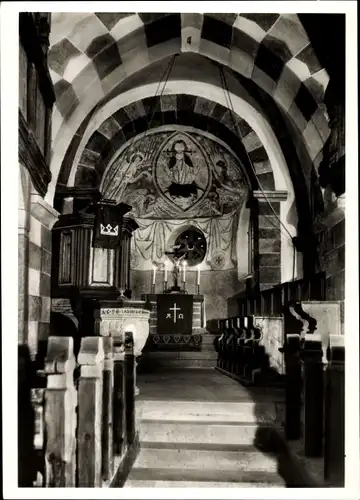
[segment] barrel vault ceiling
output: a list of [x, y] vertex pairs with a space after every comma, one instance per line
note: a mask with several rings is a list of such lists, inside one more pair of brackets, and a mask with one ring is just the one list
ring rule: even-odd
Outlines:
[[[93, 185], [99, 185], [106, 166], [118, 149], [131, 138], [147, 129], [166, 124], [190, 125], [213, 134], [228, 144], [246, 166], [250, 160], [264, 189], [274, 189], [271, 161], [253, 124], [260, 119], [269, 124], [284, 156], [294, 186], [300, 197], [305, 193], [307, 182], [321, 161], [323, 146], [330, 132], [323, 100], [329, 77], [317, 58], [302, 24], [296, 14], [203, 14], [173, 13], [169, 14], [107, 13], [52, 13], [52, 27], [49, 52], [49, 64], [57, 99], [53, 117], [52, 182], [47, 197], [53, 198], [57, 185], [81, 185], [85, 177]], [[224, 94], [221, 79], [221, 67], [224, 72], [231, 95], [247, 103], [253, 114], [252, 119], [234, 105], [234, 113], [229, 113], [232, 103], [203, 95], [200, 84], [194, 87], [194, 81]], [[164, 93], [154, 91], [169, 65], [173, 65]], [[140, 89], [145, 86], [149, 88], [148, 95]], [[130, 95], [126, 102], [121, 98]]]

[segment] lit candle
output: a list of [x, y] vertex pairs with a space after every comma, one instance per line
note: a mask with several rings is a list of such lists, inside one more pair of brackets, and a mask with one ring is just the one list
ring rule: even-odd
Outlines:
[[198, 264], [197, 269], [197, 285], [200, 285], [200, 267]]
[[186, 263], [184, 260], [183, 265], [183, 281], [185, 284], [186, 278]]
[[164, 268], [164, 281], [167, 282], [167, 261], [165, 261]]
[[153, 280], [152, 284], [155, 285], [156, 279], [156, 267], [154, 264], [153, 269]]

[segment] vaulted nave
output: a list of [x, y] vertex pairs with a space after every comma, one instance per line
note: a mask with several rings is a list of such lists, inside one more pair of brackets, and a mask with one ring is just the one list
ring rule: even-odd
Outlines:
[[18, 311], [18, 486], [39, 488], [258, 487], [344, 487], [345, 467], [345, 325], [345, 13], [328, 14], [224, 13], [20, 12], [19, 17], [19, 212]]

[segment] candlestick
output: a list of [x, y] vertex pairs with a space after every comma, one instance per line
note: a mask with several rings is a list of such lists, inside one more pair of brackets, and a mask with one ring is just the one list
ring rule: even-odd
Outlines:
[[199, 287], [200, 283], [200, 266], [198, 266], [197, 269], [197, 284]]
[[165, 261], [164, 268], [164, 282], [167, 283], [167, 261]]
[[183, 262], [183, 281], [185, 284], [186, 280], [186, 262]]
[[155, 285], [156, 281], [156, 267], [154, 264], [153, 269], [153, 279], [152, 284]]

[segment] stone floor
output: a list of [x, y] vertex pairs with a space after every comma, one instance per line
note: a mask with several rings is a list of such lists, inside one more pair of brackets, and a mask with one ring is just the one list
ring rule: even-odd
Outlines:
[[238, 382], [211, 368], [174, 370], [174, 368], [139, 374], [137, 382], [140, 392], [136, 400], [137, 427], [139, 431], [140, 451], [124, 487], [278, 487], [282, 488], [286, 486], [286, 481], [279, 472], [279, 464], [276, 455], [263, 448], [262, 443], [273, 445], [273, 434], [279, 421], [277, 407], [283, 406], [283, 395], [281, 390], [272, 388], [246, 388]]
[[226, 402], [253, 401], [261, 401], [265, 400], [278, 401], [283, 400], [283, 389], [267, 388], [252, 388], [244, 387], [238, 382], [220, 373], [214, 369], [189, 369], [185, 370], [176, 370], [162, 371], [154, 373], [145, 373], [138, 375], [137, 384], [140, 390], [138, 400], [156, 400], [201, 401]]
[[[140, 373], [137, 382], [140, 392], [137, 398], [139, 409], [143, 407], [147, 408], [147, 417], [157, 419], [167, 419], [179, 421], [185, 420], [193, 424], [198, 420], [204, 422], [220, 420], [225, 425], [233, 426], [236, 420], [250, 423], [253, 419], [258, 425], [262, 422], [268, 403], [272, 403], [275, 411], [274, 423], [282, 436], [284, 417], [284, 389], [272, 387], [246, 387], [213, 368], [211, 369], [177, 369], [161, 370], [154, 373]], [[288, 452], [284, 455], [282, 469], [287, 469], [292, 463], [301, 465], [307, 478], [313, 486], [323, 486], [323, 459], [304, 459], [300, 442], [290, 442]], [[199, 441], [200, 435], [198, 431], [198, 439], [193, 438], [194, 442]], [[215, 413], [220, 411], [217, 420]], [[159, 437], [162, 432], [158, 431]]]

